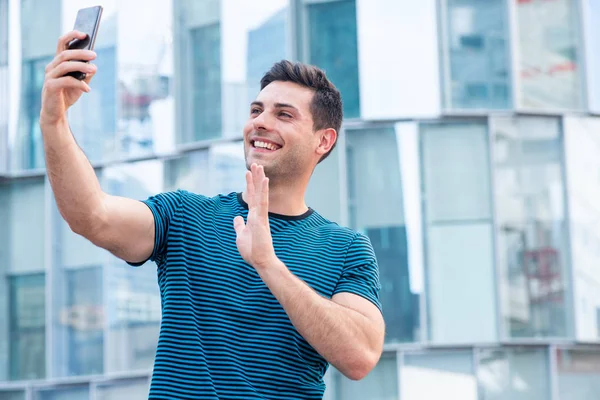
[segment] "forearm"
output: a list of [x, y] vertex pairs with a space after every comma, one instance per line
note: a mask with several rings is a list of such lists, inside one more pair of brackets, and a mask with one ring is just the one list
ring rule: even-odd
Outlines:
[[104, 195], [94, 170], [87, 158], [76, 142], [70, 130], [68, 122], [66, 118], [54, 123], [44, 123], [43, 118], [40, 124], [43, 135], [47, 172], [55, 197], [59, 211], [72, 229], [79, 233], [90, 228], [90, 222], [102, 212]]
[[259, 271], [262, 279], [285, 310], [294, 326], [313, 348], [341, 372], [352, 379], [362, 379], [373, 367], [378, 361], [381, 351], [380, 336], [373, 324], [367, 317], [356, 311], [338, 304], [321, 296], [289, 271], [285, 265], [279, 261], [273, 267]]

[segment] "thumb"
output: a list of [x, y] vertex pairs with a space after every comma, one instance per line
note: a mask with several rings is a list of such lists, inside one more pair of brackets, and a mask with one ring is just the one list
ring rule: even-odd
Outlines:
[[245, 227], [245, 223], [243, 217], [239, 216], [235, 217], [233, 222], [235, 231], [238, 236], [244, 228]]

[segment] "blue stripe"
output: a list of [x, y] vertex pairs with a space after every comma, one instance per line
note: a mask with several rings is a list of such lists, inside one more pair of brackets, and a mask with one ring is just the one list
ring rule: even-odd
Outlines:
[[[237, 251], [233, 219], [239, 215], [247, 218], [248, 210], [240, 195], [235, 193], [209, 198], [180, 190], [161, 194], [143, 200], [155, 217], [156, 240], [150, 260], [157, 263], [162, 310], [162, 321], [149, 399], [322, 399], [325, 387], [322, 379], [329, 365], [298, 333], [282, 308], [252, 266], [244, 262]], [[331, 298], [335, 293], [348, 292], [367, 298], [381, 310], [379, 299], [380, 282], [375, 254], [367, 237], [331, 222], [311, 210], [304, 215], [290, 218], [278, 215], [270, 215], [270, 224], [276, 253], [292, 272], [324, 297]]]

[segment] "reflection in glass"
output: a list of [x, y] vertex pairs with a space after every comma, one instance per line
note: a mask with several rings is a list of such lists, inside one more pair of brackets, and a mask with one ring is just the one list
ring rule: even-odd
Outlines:
[[406, 400], [441, 399], [447, 398], [448, 394], [452, 394], [452, 398], [463, 400], [478, 400], [477, 381], [474, 374], [473, 355], [471, 351], [449, 352], [436, 351], [419, 354], [405, 354], [401, 373], [402, 391], [401, 399]]
[[236, 142], [215, 144], [208, 149], [208, 151], [204, 150], [191, 152], [180, 158], [170, 160], [165, 163], [165, 190], [169, 191], [173, 190], [182, 189], [207, 196], [215, 196], [219, 194], [226, 194], [235, 191], [239, 192], [245, 189], [245, 175], [246, 169], [244, 155], [243, 142]]
[[21, 72], [21, 88], [19, 114], [17, 133], [14, 145], [17, 148], [11, 149], [12, 157], [11, 168], [15, 170], [40, 168], [44, 166], [43, 146], [41, 132], [39, 125], [39, 116], [41, 108], [41, 92], [45, 75], [45, 67], [53, 59], [56, 48], [56, 42], [62, 32], [60, 24], [61, 0], [32, 0], [20, 2], [21, 26], [21, 55], [22, 59]]
[[600, 118], [572, 116], [563, 119], [566, 179], [568, 192], [570, 250], [573, 279], [574, 303], [576, 337], [578, 341], [597, 341], [600, 337], [600, 267], [600, 230], [600, 188], [596, 174], [589, 171], [600, 171]]
[[580, 349], [566, 350], [556, 349], [559, 397], [560, 399], [577, 400], [588, 400], [600, 398], [600, 351], [582, 348]]
[[382, 129], [347, 131], [347, 142], [348, 182], [351, 227], [368, 235], [374, 248], [378, 262], [382, 286], [380, 294], [386, 325], [386, 342], [405, 342], [416, 341], [420, 326], [419, 313], [419, 298], [421, 293], [416, 287], [409, 267], [407, 233], [404, 211], [403, 185], [399, 157], [399, 149], [395, 131], [391, 129]]
[[484, 124], [472, 123], [423, 124], [421, 129], [422, 175], [424, 190], [425, 230], [428, 299], [429, 336], [432, 341], [440, 343], [460, 343], [493, 341], [497, 338], [494, 272], [493, 229], [489, 156], [487, 131]]
[[25, 394], [25, 392], [21, 391], [0, 391], [0, 400], [24, 400], [26, 399]]
[[579, 4], [576, 0], [550, 0], [516, 1], [517, 12], [519, 55], [519, 70], [521, 90], [519, 94], [519, 107], [533, 109], [554, 108], [577, 109], [583, 106], [581, 51], [579, 34], [580, 24], [578, 12]]
[[45, 378], [45, 275], [39, 274], [14, 276], [9, 278], [9, 301], [10, 309], [9, 313], [10, 339], [10, 370], [9, 379], [14, 380], [27, 380]]
[[502, 313], [506, 335], [512, 337], [564, 336], [568, 334], [566, 301], [568, 296], [567, 268], [568, 264], [566, 223], [564, 213], [564, 191], [561, 142], [558, 119], [532, 118], [506, 119], [495, 119], [493, 136], [495, 151], [494, 160], [498, 248]]
[[479, 366], [477, 375], [479, 380], [480, 392], [485, 400], [545, 400], [550, 399], [549, 357], [546, 349], [524, 348], [515, 348], [513, 349], [492, 349], [479, 351]]
[[201, 2], [194, 0], [183, 0], [174, 2], [178, 33], [175, 45], [175, 60], [178, 73], [175, 77], [177, 95], [181, 105], [181, 119], [177, 142], [184, 143], [221, 137], [241, 137], [243, 126], [249, 115], [249, 104], [258, 94], [261, 76], [276, 62], [289, 57], [289, 13], [288, 0], [261, 0], [259, 8], [255, 3], [242, 0], [206, 0]]
[[308, 11], [308, 33], [307, 38], [310, 48], [308, 62], [324, 69], [328, 77], [341, 92], [344, 108], [345, 118], [356, 118], [360, 116], [360, 112], [357, 37], [356, 12], [355, 0], [335, 0], [331, 1], [309, 3], [307, 7]]
[[123, 1], [118, 3], [116, 33], [118, 46], [116, 50], [118, 66], [118, 101], [119, 106], [118, 115], [117, 136], [119, 148], [123, 155], [132, 156], [173, 149], [174, 141], [174, 105], [172, 85], [173, 73], [172, 27], [173, 21], [173, 0], [146, 0], [142, 3], [134, 1]]
[[76, 386], [68, 388], [64, 388], [52, 390], [45, 390], [34, 393], [34, 400], [85, 400], [89, 399], [89, 389], [87, 385], [85, 386]]
[[[105, 368], [107, 372], [147, 369], [151, 368], [156, 350], [161, 315], [160, 302], [155, 265], [150, 262], [136, 269], [111, 255], [105, 265], [105, 313], [108, 326], [108, 335], [105, 339], [106, 353]], [[128, 164], [107, 168], [102, 172], [102, 187], [108, 193], [135, 199], [144, 199], [163, 191], [163, 162], [153, 160]]]
[[503, 0], [488, 0], [484, 2], [473, 0], [446, 0], [447, 15], [446, 28], [447, 26], [446, 39], [449, 71], [445, 71], [448, 78], [446, 98], [448, 108], [469, 109], [477, 108], [487, 109], [510, 108], [511, 102], [510, 49], [507, 2]]
[[149, 389], [149, 379], [137, 379], [135, 380], [131, 380], [100, 386], [97, 389], [96, 400], [131, 400], [147, 398]]
[[398, 378], [396, 357], [396, 353], [385, 354], [384, 352], [378, 364], [363, 380], [357, 381], [352, 381], [344, 377], [341, 373], [336, 370], [332, 370], [332, 383], [330, 388], [328, 388], [326, 396], [333, 400], [362, 400], [366, 399], [373, 400], [398, 400]]

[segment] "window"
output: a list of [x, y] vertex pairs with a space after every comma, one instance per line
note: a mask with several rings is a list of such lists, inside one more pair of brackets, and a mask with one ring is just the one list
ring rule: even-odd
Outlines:
[[98, 387], [96, 398], [98, 400], [121, 400], [140, 399], [147, 398], [149, 389], [149, 379], [133, 379], [131, 380], [111, 383], [110, 385], [103, 385]]
[[42, 390], [37, 392], [33, 395], [34, 400], [85, 400], [89, 399], [89, 389], [87, 385], [83, 386], [75, 386], [66, 388]]
[[41, 92], [45, 75], [45, 67], [53, 59], [57, 41], [62, 32], [60, 24], [61, 16], [61, 0], [30, 0], [20, 2], [21, 8], [21, 54], [22, 58], [20, 106], [17, 136], [14, 143], [15, 149], [10, 149], [12, 156], [11, 169], [15, 170], [43, 168], [44, 164], [43, 144], [39, 122], [39, 116], [41, 108]]
[[586, 90], [588, 93], [588, 108], [596, 113], [600, 112], [600, 75], [598, 72], [600, 68], [600, 2], [596, 0], [586, 0], [582, 2], [583, 8], [582, 18], [586, 19], [584, 27], [586, 28], [584, 42], [586, 45], [586, 68], [587, 72], [586, 81]]
[[453, 398], [464, 400], [478, 400], [477, 381], [474, 373], [473, 358], [473, 353], [464, 351], [447, 352], [439, 351], [434, 351], [417, 354], [405, 354], [401, 374], [401, 399], [406, 400], [437, 399], [445, 398], [450, 392]]
[[580, 25], [578, 9], [579, 3], [575, 0], [556, 0], [552, 1], [532, 0], [530, 1], [516, 1], [517, 14], [519, 54], [520, 64], [518, 68], [521, 90], [518, 94], [519, 102], [517, 106], [528, 109], [546, 109], [550, 108], [569, 109], [583, 108], [582, 72], [579, 30]]
[[165, 190], [172, 190], [183, 189], [207, 196], [212, 196], [229, 193], [235, 191], [240, 192], [244, 190], [246, 184], [245, 177], [246, 167], [242, 142], [213, 144], [208, 150], [191, 152], [180, 158], [170, 160], [165, 163]]
[[[105, 339], [105, 371], [109, 373], [121, 371], [147, 369], [152, 368], [158, 339], [161, 315], [161, 305], [157, 283], [156, 268], [150, 264], [135, 268], [110, 255], [104, 265], [104, 281], [107, 288], [104, 299], [106, 320], [108, 327], [107, 335]], [[102, 187], [108, 193], [135, 199], [144, 199], [163, 191], [163, 165], [161, 161], [153, 160], [108, 167], [102, 171]], [[87, 302], [94, 300], [93, 296], [89, 296]]]
[[326, 396], [332, 400], [398, 400], [398, 378], [396, 354], [390, 353], [382, 356], [377, 366], [363, 380], [357, 381], [352, 381], [344, 377], [341, 373], [336, 370], [332, 370], [332, 381], [331, 385], [327, 390]]
[[446, 107], [452, 109], [495, 109], [509, 108], [511, 104], [510, 47], [507, 4], [505, 0], [478, 1], [474, 0], [445, 0], [445, 47], [444, 51], [447, 63], [445, 93]]
[[176, 95], [180, 105], [178, 112], [180, 116], [177, 144], [222, 137], [238, 137], [242, 135], [243, 126], [249, 115], [249, 105], [259, 92], [261, 76], [276, 62], [290, 57], [289, 48], [289, 5], [287, 0], [261, 0], [261, 7], [256, 7], [254, 3], [241, 0], [208, 0], [200, 2], [195, 0], [174, 2], [176, 19], [179, 23], [174, 27], [178, 32], [175, 48], [175, 68], [179, 71], [175, 76]]
[[8, 0], [0, 0], [0, 67], [4, 66], [8, 64], [8, 40], [9, 42], [8, 33], [8, 25], [9, 19]]
[[328, 77], [341, 92], [344, 106], [344, 113], [346, 118], [356, 118], [360, 116], [359, 81], [357, 40], [356, 7], [355, 0], [336, 0], [314, 3], [309, 0], [305, 0], [307, 9], [308, 29], [307, 39], [309, 48], [308, 62], [324, 69]]
[[14, 276], [9, 279], [10, 330], [9, 335], [10, 341], [10, 380], [28, 380], [44, 378], [45, 374], [45, 278], [43, 274]]
[[20, 391], [0, 391], [0, 400], [24, 400], [26, 399], [25, 394], [24, 392]]
[[426, 264], [428, 296], [429, 339], [437, 343], [464, 343], [496, 340], [497, 336], [492, 214], [490, 170], [487, 132], [484, 123], [465, 123], [425, 124], [421, 126], [422, 179], [424, 188]]
[[548, 118], [499, 118], [493, 121], [494, 162], [499, 270], [500, 291], [505, 335], [509, 337], [563, 337], [568, 334], [567, 321], [568, 277], [567, 233], [565, 224], [563, 168], [562, 163], [562, 146], [558, 119]]
[[[340, 152], [345, 151], [339, 143], [330, 155], [316, 167], [308, 186], [305, 198], [307, 205], [315, 210], [324, 217], [329, 219], [334, 222], [339, 223], [342, 221], [341, 190], [341, 185], [340, 181], [341, 177], [339, 165]], [[338, 141], [340, 140], [338, 135]]]
[[558, 390], [560, 399], [579, 400], [584, 400], [598, 398], [600, 397], [600, 353], [597, 349], [593, 350], [582, 348], [569, 350], [557, 349], [556, 353], [558, 365], [557, 371], [558, 375]]
[[420, 297], [422, 293], [421, 272], [409, 264], [409, 249], [408, 234], [404, 204], [404, 195], [407, 182], [402, 181], [404, 172], [401, 168], [403, 149], [399, 148], [399, 138], [393, 128], [383, 128], [366, 130], [351, 130], [347, 132], [347, 162], [350, 227], [368, 235], [375, 251], [380, 271], [381, 290], [380, 295], [387, 327], [386, 342], [404, 342], [419, 341], [420, 323]]
[[576, 338], [580, 341], [597, 341], [600, 337], [600, 270], [598, 266], [600, 262], [600, 236], [598, 230], [600, 223], [600, 211], [596, 206], [600, 200], [600, 193], [598, 189], [598, 180], [600, 176], [600, 161], [597, 156], [600, 146], [600, 118], [572, 116], [563, 118], [566, 178], [568, 193], [569, 233], [571, 242], [570, 251], [572, 260], [575, 322]]
[[511, 348], [507, 349], [499, 349], [481, 350], [478, 355], [479, 359], [478, 377], [480, 389], [483, 398], [487, 400], [546, 400], [550, 398], [549, 357], [546, 349], [528, 348]]

